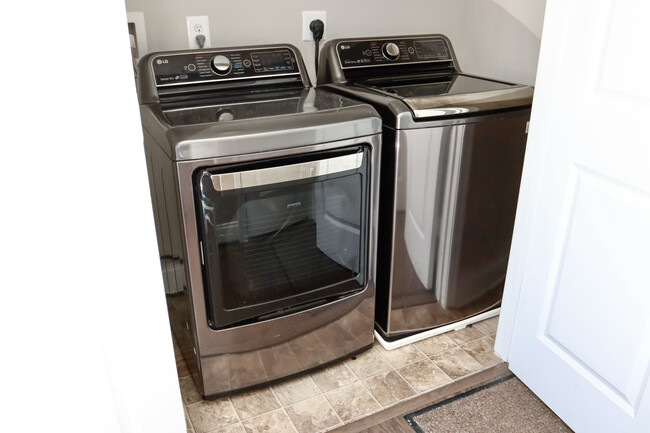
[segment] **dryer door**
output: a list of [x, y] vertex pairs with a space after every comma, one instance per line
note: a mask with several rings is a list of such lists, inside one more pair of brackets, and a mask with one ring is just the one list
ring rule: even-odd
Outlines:
[[205, 289], [210, 326], [215, 329], [272, 317], [310, 307], [362, 289], [366, 283], [368, 224], [369, 148], [357, 146], [343, 151], [330, 151], [288, 158], [199, 170], [195, 175]]

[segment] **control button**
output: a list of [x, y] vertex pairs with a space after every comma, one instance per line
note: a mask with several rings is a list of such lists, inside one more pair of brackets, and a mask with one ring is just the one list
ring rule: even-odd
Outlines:
[[232, 67], [231, 61], [226, 56], [220, 55], [216, 55], [218, 56], [213, 57], [211, 62], [212, 70], [218, 75], [222, 76], [227, 75], [230, 71]]
[[228, 109], [223, 109], [216, 112], [215, 116], [216, 120], [220, 122], [226, 121], [230, 121], [234, 120], [234, 114], [232, 110]]
[[247, 59], [246, 58], [243, 62], [243, 65], [248, 68], [249, 67], [251, 66], [251, 61]]
[[372, 56], [372, 51], [369, 49], [368, 49], [363, 52], [364, 55], [369, 57]]
[[187, 67], [188, 70], [192, 72], [196, 70], [196, 65], [192, 64], [189, 64]]
[[400, 52], [399, 48], [395, 43], [389, 42], [391, 43], [385, 43], [382, 47], [382, 53], [385, 58], [389, 60], [396, 60], [399, 58]]
[[413, 47], [408, 47], [408, 53], [410, 54], [414, 54], [415, 51]]

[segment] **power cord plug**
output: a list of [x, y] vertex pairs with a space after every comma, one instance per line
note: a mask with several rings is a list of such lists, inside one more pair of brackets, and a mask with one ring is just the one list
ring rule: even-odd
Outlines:
[[324, 23], [320, 19], [316, 19], [311, 21], [309, 27], [310, 31], [312, 32], [313, 38], [315, 42], [315, 71], [317, 76], [318, 71], [319, 49], [319, 43], [323, 37], [324, 31]]
[[200, 48], [202, 49], [204, 46], [206, 39], [205, 35], [200, 34], [195, 37]]

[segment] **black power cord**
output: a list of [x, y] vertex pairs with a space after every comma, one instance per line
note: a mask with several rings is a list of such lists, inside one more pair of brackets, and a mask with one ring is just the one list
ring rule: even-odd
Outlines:
[[323, 37], [324, 31], [324, 23], [319, 18], [310, 22], [309, 28], [313, 34], [313, 38], [315, 42], [315, 69], [316, 77], [318, 74], [319, 47], [319, 43]]

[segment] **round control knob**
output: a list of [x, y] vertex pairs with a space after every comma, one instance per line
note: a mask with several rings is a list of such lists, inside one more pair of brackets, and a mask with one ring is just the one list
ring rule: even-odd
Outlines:
[[213, 57], [211, 63], [212, 69], [216, 74], [221, 76], [226, 75], [231, 71], [232, 65], [230, 59], [223, 55], [218, 55]]
[[396, 60], [398, 59], [400, 55], [400, 51], [398, 46], [394, 43], [390, 42], [391, 43], [385, 43], [382, 47], [382, 53], [385, 58], [389, 60]]

